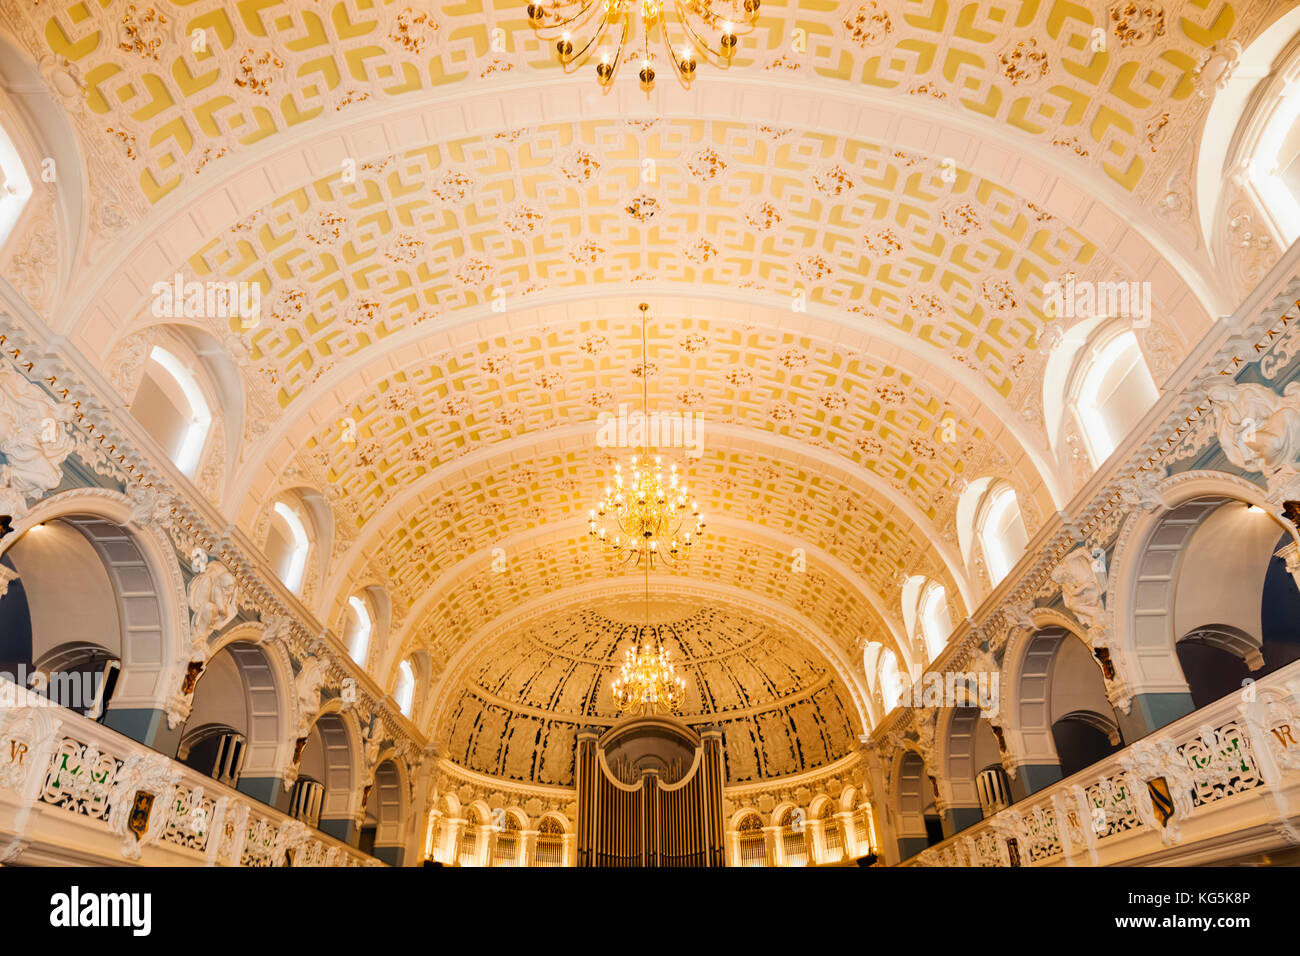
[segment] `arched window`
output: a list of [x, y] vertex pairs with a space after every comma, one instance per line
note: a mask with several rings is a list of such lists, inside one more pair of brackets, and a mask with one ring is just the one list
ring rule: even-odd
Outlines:
[[1025, 549], [1028, 539], [1015, 492], [1008, 484], [998, 484], [990, 490], [977, 515], [976, 531], [985, 559], [991, 584], [996, 585], [1008, 574]]
[[805, 818], [802, 810], [796, 818], [794, 809], [787, 809], [782, 816], [780, 824], [780, 832], [785, 866], [806, 866], [808, 861]]
[[948, 606], [946, 591], [942, 585], [932, 582], [923, 593], [919, 608], [920, 627], [929, 659], [933, 660], [943, 651], [951, 634], [952, 628]]
[[896, 655], [893, 650], [885, 649], [880, 656], [880, 673], [881, 692], [886, 713], [893, 710], [899, 703], [902, 697], [903, 683]]
[[399, 664], [397, 683], [394, 692], [394, 699], [405, 716], [410, 717], [413, 705], [416, 683], [414, 666], [410, 660], [406, 659]]
[[17, 149], [4, 128], [0, 125], [0, 247], [6, 241], [16, 225], [32, 193], [31, 181]]
[[737, 829], [738, 833], [737, 846], [738, 862], [740, 866], [763, 867], [767, 865], [766, 842], [761, 819], [758, 814], [751, 813], [743, 819]]
[[183, 474], [192, 477], [198, 465], [212, 424], [212, 412], [194, 370], [173, 351], [154, 345], [130, 409], [131, 413], [159, 444]]
[[348, 629], [345, 639], [349, 654], [358, 664], [365, 665], [369, 651], [374, 622], [374, 617], [368, 605], [368, 599], [364, 596], [354, 595], [348, 599], [349, 613]]
[[1108, 458], [1128, 432], [1156, 402], [1158, 393], [1146, 364], [1135, 334], [1129, 330], [1109, 338], [1084, 354], [1078, 373], [1075, 409], [1093, 467], [1098, 467]]
[[534, 865], [541, 867], [559, 867], [564, 865], [564, 830], [558, 821], [551, 817], [546, 817], [541, 822], [538, 829]]
[[267, 556], [280, 579], [291, 592], [298, 593], [301, 589], [311, 544], [307, 527], [299, 510], [287, 501], [279, 501], [273, 507], [273, 518], [266, 548]]

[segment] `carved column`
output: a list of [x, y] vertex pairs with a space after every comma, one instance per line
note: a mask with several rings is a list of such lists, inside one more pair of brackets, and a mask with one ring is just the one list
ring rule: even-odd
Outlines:
[[528, 867], [535, 866], [537, 841], [539, 831], [533, 829], [521, 831], [521, 866]]
[[823, 822], [819, 819], [806, 819], [805, 824], [805, 839], [809, 865], [828, 862], [828, 855], [824, 842], [825, 836]]
[[785, 866], [784, 846], [781, 837], [781, 828], [774, 826], [766, 826], [761, 829], [764, 834], [768, 861], [770, 866]]
[[843, 848], [842, 858], [846, 857], [851, 858], [862, 855], [869, 851], [864, 847], [860, 847], [857, 837], [854, 815], [852, 811], [840, 811], [835, 814], [835, 818], [839, 825], [843, 836]]

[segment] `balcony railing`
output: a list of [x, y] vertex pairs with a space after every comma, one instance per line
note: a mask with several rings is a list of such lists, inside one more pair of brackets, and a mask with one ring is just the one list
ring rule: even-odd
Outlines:
[[1099, 762], [916, 854], [902, 865], [969, 866], [1029, 866], [1125, 863], [1171, 859], [1181, 851], [1191, 851], [1198, 840], [1218, 838], [1223, 833], [1221, 810], [1231, 810], [1241, 850], [1250, 851], [1252, 838], [1260, 842], [1299, 842], [1300, 792], [1300, 664], [1299, 660], [1247, 687], [1176, 721]]
[[[97, 857], [105, 863], [133, 860], [160, 865], [281, 866], [383, 866], [382, 862], [91, 720], [58, 706], [0, 706], [0, 839], [9, 845], [52, 846], [52, 860], [58, 857], [60, 848], [76, 848], [78, 858]], [[22, 689], [0, 676], [0, 701], [22, 700]], [[118, 854], [113, 854], [113, 837], [119, 838]]]

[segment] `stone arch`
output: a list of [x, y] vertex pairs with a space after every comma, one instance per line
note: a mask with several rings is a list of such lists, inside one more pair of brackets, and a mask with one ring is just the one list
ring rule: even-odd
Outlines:
[[[183, 583], [173, 548], [161, 532], [133, 520], [133, 502], [124, 495], [105, 490], [80, 490], [61, 493], [37, 503], [26, 515], [14, 522], [14, 532], [0, 542], [0, 559], [19, 573], [16, 582], [10, 585], [10, 600], [20, 593], [27, 602], [33, 631], [45, 617], [64, 640], [68, 638], [65, 600], [71, 567], [45, 567], [34, 549], [43, 524], [58, 525], [79, 536], [99, 561], [107, 590], [103, 614], [117, 630], [108, 649], [121, 663], [104, 723], [134, 739], [166, 751], [177, 739], [165, 710], [169, 698], [179, 686], [187, 661], [189, 622]], [[29, 564], [28, 579], [24, 582], [23, 564]], [[103, 638], [90, 642], [103, 646]], [[32, 560], [23, 560], [24, 550]]]
[[1257, 623], [1243, 627], [1233, 621], [1204, 619], [1190, 625], [1180, 619], [1194, 613], [1186, 600], [1179, 606], [1180, 583], [1196, 575], [1197, 533], [1224, 519], [1224, 508], [1236, 504], [1263, 512], [1248, 516], [1257, 527], [1247, 529], [1241, 521], [1241, 535], [1260, 539], [1251, 545], [1257, 559], [1266, 561], [1274, 543], [1285, 534], [1296, 540], [1296, 532], [1267, 500], [1262, 488], [1244, 479], [1218, 472], [1196, 471], [1172, 476], [1158, 485], [1162, 507], [1135, 512], [1124, 524], [1115, 547], [1108, 582], [1107, 603], [1117, 667], [1134, 700], [1134, 705], [1150, 730], [1193, 710], [1191, 690], [1179, 659], [1179, 643], [1194, 626], [1218, 626], [1245, 632], [1244, 642], [1235, 642], [1247, 663], [1258, 663], [1247, 643], [1257, 652], [1263, 638]]
[[400, 760], [390, 755], [376, 766], [371, 791], [366, 801], [366, 818], [362, 829], [373, 827], [372, 855], [394, 866], [403, 866], [406, 849], [405, 835], [409, 803], [408, 773]]
[[192, 708], [185, 726], [187, 735], [197, 728], [212, 726], [228, 727], [245, 737], [245, 756], [236, 789], [283, 811], [288, 807], [288, 785], [285, 774], [291, 762], [293, 741], [289, 718], [292, 677], [288, 661], [279, 647], [262, 645], [247, 639], [255, 633], [260, 634], [260, 624], [237, 625], [219, 639], [194, 687]]
[[1008, 647], [1004, 661], [1003, 693], [1009, 702], [1000, 715], [1007, 750], [1011, 756], [1009, 771], [1013, 771], [1012, 796], [1018, 800], [1062, 778], [1062, 765], [1057, 743], [1057, 723], [1066, 718], [1074, 719], [1087, 710], [1119, 727], [1120, 719], [1109, 701], [1101, 664], [1093, 656], [1090, 645], [1074, 624], [1062, 613], [1038, 608], [1033, 614], [1036, 627], [1019, 635]]
[[935, 795], [930, 779], [933, 775], [918, 750], [904, 746], [895, 757], [891, 778], [894, 782], [891, 806], [900, 859], [905, 860], [936, 842], [927, 821], [927, 809], [933, 810]]
[[983, 819], [984, 813], [977, 786], [977, 776], [991, 766], [1002, 772], [1001, 749], [991, 722], [980, 713], [979, 706], [966, 705], [947, 708], [940, 712], [936, 736], [936, 763], [941, 772], [937, 775], [945, 808], [943, 818], [946, 834], [951, 835]]
[[355, 844], [357, 838], [356, 805], [360, 795], [359, 779], [361, 747], [359, 728], [354, 717], [328, 705], [314, 720], [299, 765], [299, 774], [311, 776], [325, 786], [318, 828], [344, 842]]

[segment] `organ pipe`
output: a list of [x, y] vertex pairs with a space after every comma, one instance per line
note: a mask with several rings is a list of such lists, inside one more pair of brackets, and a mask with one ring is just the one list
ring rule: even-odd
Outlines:
[[592, 728], [579, 732], [575, 759], [578, 795], [577, 830], [578, 866], [613, 867], [649, 867], [724, 866], [725, 862], [722, 804], [723, 747], [721, 730], [709, 727], [697, 732], [666, 717], [635, 717], [602, 733]]

